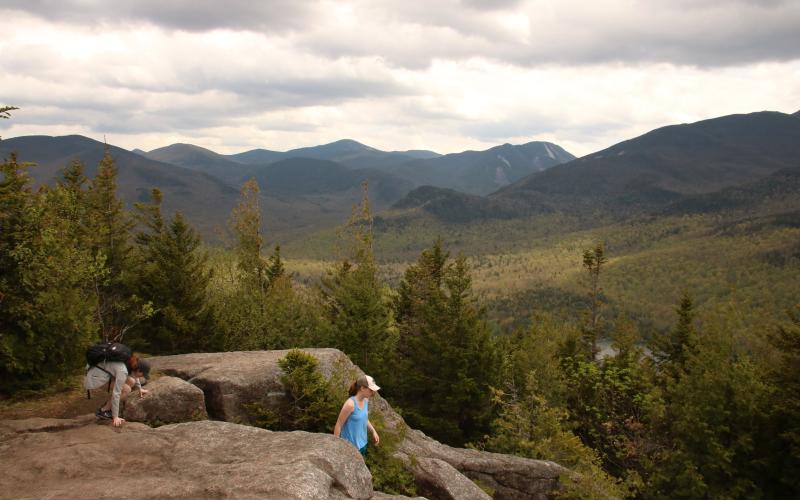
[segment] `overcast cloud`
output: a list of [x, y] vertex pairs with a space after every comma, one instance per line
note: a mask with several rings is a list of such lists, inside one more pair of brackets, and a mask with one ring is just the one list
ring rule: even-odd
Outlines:
[[226, 154], [258, 147], [281, 150], [352, 138], [381, 149], [433, 149], [442, 153], [485, 148], [504, 142], [552, 141], [581, 156], [662, 125], [767, 109], [793, 113], [800, 107], [800, 2], [775, 0], [612, 0], [591, 2], [528, 0], [352, 1], [115, 1], [0, 1], [5, 36], [0, 41], [0, 103], [22, 108], [0, 124], [0, 136], [83, 134], [129, 148], [151, 149], [175, 142], [191, 142]]

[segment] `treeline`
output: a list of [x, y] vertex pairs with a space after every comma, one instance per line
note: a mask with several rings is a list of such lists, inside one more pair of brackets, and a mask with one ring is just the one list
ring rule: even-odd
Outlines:
[[[242, 186], [240, 202], [230, 216], [233, 265], [211, 266], [197, 233], [179, 214], [164, 218], [159, 191], [129, 214], [116, 196], [116, 167], [107, 153], [94, 180], [85, 179], [80, 162], [70, 164], [57, 184], [34, 191], [24, 166], [13, 156], [2, 163], [0, 185], [0, 392], [13, 393], [57, 383], [82, 369], [84, 347], [101, 338], [122, 340], [140, 351], [154, 355], [204, 351], [328, 347], [339, 348], [383, 387], [381, 392], [411, 425], [446, 443], [556, 461], [581, 473], [565, 480], [567, 494], [578, 497], [705, 498], [796, 497], [800, 482], [800, 309], [782, 324], [753, 330], [731, 309], [727, 315], [699, 320], [688, 292], [676, 307], [674, 327], [649, 339], [645, 347], [635, 322], [622, 315], [610, 320], [603, 291], [606, 255], [601, 245], [584, 252], [585, 316], [570, 321], [540, 314], [529, 327], [504, 336], [491, 335], [485, 312], [476, 301], [467, 259], [450, 256], [441, 240], [433, 241], [405, 271], [397, 287], [382, 282], [373, 250], [372, 218], [366, 194], [341, 232], [339, 254], [323, 279], [309, 286], [300, 285], [285, 268], [279, 247], [264, 249], [258, 186], [253, 180]], [[597, 358], [600, 332], [610, 334], [615, 352], [609, 357]]]
[[[494, 390], [499, 413], [488, 436], [478, 444], [486, 449], [555, 461], [584, 473], [573, 486], [590, 497], [627, 496], [642, 498], [795, 498], [800, 490], [800, 397], [800, 308], [790, 313], [784, 324], [749, 326], [735, 306], [715, 317], [697, 319], [691, 295], [686, 292], [675, 308], [674, 326], [643, 343], [637, 323], [623, 315], [607, 320], [602, 285], [605, 261], [604, 248], [600, 245], [583, 253], [588, 307], [583, 318], [570, 324], [545, 314], [536, 317], [531, 327], [501, 340], [509, 370], [504, 384]], [[613, 355], [600, 359], [597, 355], [598, 333], [607, 332], [612, 338]]]

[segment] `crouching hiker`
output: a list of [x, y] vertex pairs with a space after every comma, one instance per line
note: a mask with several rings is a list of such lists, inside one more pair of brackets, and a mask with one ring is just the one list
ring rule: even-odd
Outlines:
[[134, 387], [138, 388], [141, 398], [150, 392], [143, 388], [139, 378], [145, 378], [149, 375], [150, 367], [148, 363], [132, 353], [128, 347], [118, 343], [102, 343], [91, 346], [87, 352], [87, 372], [84, 382], [84, 386], [87, 392], [107, 384], [109, 388], [113, 387], [110, 399], [95, 412], [98, 418], [111, 419], [113, 426], [118, 427], [124, 423], [124, 419], [120, 417], [120, 402], [125, 401]]

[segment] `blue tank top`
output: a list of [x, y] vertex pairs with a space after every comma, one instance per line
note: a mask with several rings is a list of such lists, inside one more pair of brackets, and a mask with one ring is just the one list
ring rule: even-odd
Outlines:
[[354, 409], [344, 424], [340, 434], [342, 438], [350, 442], [360, 450], [368, 443], [367, 431], [368, 413], [368, 407], [369, 401], [365, 398], [363, 409], [359, 409], [355, 396], [350, 398], [354, 404]]

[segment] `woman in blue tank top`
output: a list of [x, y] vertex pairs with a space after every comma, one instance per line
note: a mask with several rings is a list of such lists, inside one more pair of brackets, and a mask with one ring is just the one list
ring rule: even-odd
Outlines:
[[363, 375], [358, 377], [349, 390], [350, 397], [344, 403], [334, 428], [334, 435], [342, 438], [353, 444], [363, 456], [366, 452], [368, 441], [368, 430], [372, 435], [376, 446], [380, 441], [378, 433], [369, 421], [368, 417], [369, 403], [368, 399], [376, 393], [380, 388], [375, 382], [373, 378], [367, 375]]

